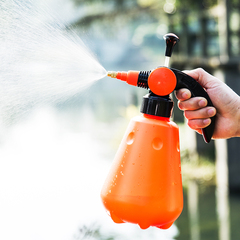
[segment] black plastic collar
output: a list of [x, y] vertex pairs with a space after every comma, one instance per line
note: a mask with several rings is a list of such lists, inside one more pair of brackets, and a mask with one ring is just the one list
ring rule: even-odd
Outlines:
[[169, 118], [171, 115], [173, 107], [173, 101], [167, 96], [161, 97], [151, 92], [150, 93], [144, 96], [143, 99], [140, 111], [142, 113], [152, 115], [161, 117], [165, 117]]

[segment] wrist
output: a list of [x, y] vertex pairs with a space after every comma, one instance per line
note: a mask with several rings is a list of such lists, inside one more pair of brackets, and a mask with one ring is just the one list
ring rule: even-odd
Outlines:
[[240, 96], [239, 99], [236, 111], [236, 132], [235, 137], [240, 137]]

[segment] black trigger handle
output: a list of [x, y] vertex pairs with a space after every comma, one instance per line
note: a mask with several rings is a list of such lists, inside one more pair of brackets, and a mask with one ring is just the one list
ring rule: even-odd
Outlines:
[[[170, 68], [174, 73], [176, 76], [177, 80], [177, 84], [175, 88], [175, 90], [178, 90], [182, 88], [186, 88], [190, 90], [191, 92], [191, 97], [204, 97], [207, 101], [207, 106], [212, 106], [214, 107], [210, 98], [206, 91], [203, 88], [197, 81], [188, 75], [179, 70], [172, 68]], [[203, 137], [206, 143], [209, 143], [212, 137], [214, 132], [215, 126], [216, 115], [212, 117], [211, 116], [211, 121], [210, 125], [205, 128], [202, 129], [202, 131]]]

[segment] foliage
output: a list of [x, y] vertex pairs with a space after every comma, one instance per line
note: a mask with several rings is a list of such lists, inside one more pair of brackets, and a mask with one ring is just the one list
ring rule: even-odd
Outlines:
[[188, 152], [190, 151], [186, 150], [181, 152], [181, 162], [182, 168], [183, 186], [184, 184], [185, 186], [188, 181], [189, 180], [193, 180], [202, 184], [210, 184], [210, 185], [215, 183], [215, 163], [212, 162], [208, 159], [197, 156], [193, 156]]
[[173, 14], [177, 12], [188, 11], [192, 11], [192, 12], [211, 8], [217, 4], [217, 0], [117, 0], [113, 1], [109, 0], [90, 0], [86, 1], [82, 0], [73, 0], [77, 6], [85, 7], [85, 13], [82, 17], [77, 20], [75, 24], [79, 26], [89, 26], [94, 23], [100, 21], [105, 21], [109, 23], [115, 22], [116, 18], [120, 19], [123, 21], [127, 21], [131, 22], [141, 17], [145, 18], [147, 17], [153, 21], [160, 20], [162, 15]]
[[115, 239], [114, 235], [110, 234], [111, 233], [107, 234], [108, 235], [102, 233], [99, 226], [95, 224], [92, 225], [88, 226], [86, 226], [84, 225], [80, 227], [78, 232], [74, 237], [75, 240], [113, 240]]
[[80, 6], [85, 7], [85, 14], [80, 18], [76, 21], [75, 25], [79, 26], [83, 26], [87, 27], [97, 22], [112, 24], [116, 24], [117, 21], [132, 22], [140, 17], [147, 18], [154, 20], [159, 18], [159, 14], [163, 13], [163, 8], [164, 0], [121, 0], [112, 1], [108, 0], [100, 0], [102, 1], [94, 0], [87, 1], [79, 0], [74, 0], [76, 5]]
[[215, 6], [218, 2], [218, 0], [177, 0], [176, 3], [176, 8], [180, 10], [188, 9], [186, 10], [190, 11], [194, 11], [205, 10]]

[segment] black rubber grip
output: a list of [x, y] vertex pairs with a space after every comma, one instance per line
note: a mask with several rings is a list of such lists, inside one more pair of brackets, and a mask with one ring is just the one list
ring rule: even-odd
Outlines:
[[[186, 88], [190, 90], [191, 92], [191, 97], [203, 97], [208, 100], [206, 101], [208, 102], [207, 106], [213, 106], [212, 102], [208, 94], [207, 93], [199, 83], [194, 79], [188, 75], [176, 69], [170, 68], [173, 71], [177, 78], [177, 84], [175, 90], [178, 90], [182, 88]], [[205, 141], [205, 142], [209, 143], [213, 135], [215, 127], [215, 120], [216, 116], [212, 117], [211, 118], [211, 124], [205, 128], [202, 129], [203, 137]]]

